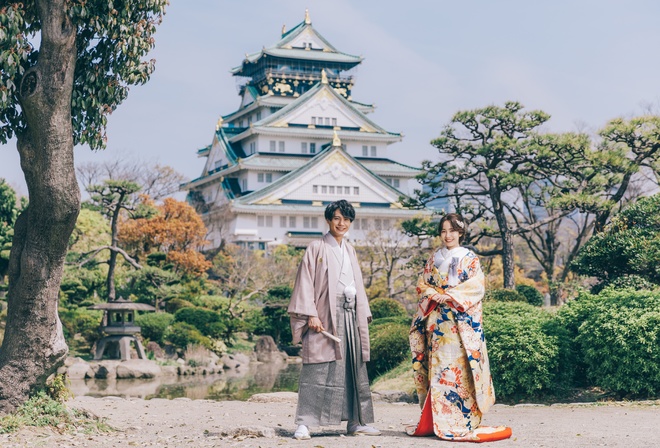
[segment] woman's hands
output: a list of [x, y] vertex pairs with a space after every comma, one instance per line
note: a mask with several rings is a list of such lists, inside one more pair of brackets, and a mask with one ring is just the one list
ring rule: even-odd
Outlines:
[[436, 302], [440, 304], [445, 303], [450, 300], [452, 299], [452, 297], [446, 294], [436, 294], [430, 298], [432, 299], [431, 300]]
[[325, 330], [321, 321], [318, 317], [312, 316], [311, 315], [308, 319], [308, 325], [309, 329], [316, 331], [317, 333]]

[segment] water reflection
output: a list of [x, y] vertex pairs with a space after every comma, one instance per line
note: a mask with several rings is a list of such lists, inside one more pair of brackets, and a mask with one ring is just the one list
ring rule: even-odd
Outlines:
[[170, 399], [183, 397], [193, 399], [205, 399], [221, 401], [230, 400], [247, 400], [252, 394], [283, 391], [297, 391], [299, 374], [301, 369], [301, 364], [283, 363], [251, 363], [250, 366], [229, 370], [224, 373], [204, 376], [165, 376], [148, 380], [138, 379], [104, 380], [89, 379], [83, 380], [71, 380], [70, 388], [74, 396], [92, 396], [96, 397], [113, 396], [119, 396], [125, 398], [165, 398]]

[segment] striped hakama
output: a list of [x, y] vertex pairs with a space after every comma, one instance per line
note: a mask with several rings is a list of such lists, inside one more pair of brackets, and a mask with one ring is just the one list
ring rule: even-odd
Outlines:
[[299, 384], [298, 402], [295, 423], [299, 425], [314, 426], [338, 425], [342, 421], [358, 422], [362, 425], [374, 422], [373, 407], [366, 366], [362, 359], [361, 346], [355, 315], [355, 299], [348, 301], [343, 294], [336, 297], [337, 335], [341, 340], [341, 359], [327, 363], [303, 364]]

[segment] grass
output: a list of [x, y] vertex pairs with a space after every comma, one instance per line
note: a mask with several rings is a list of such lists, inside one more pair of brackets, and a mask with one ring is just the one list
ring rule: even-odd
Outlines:
[[415, 389], [412, 376], [412, 366], [410, 360], [407, 359], [393, 369], [374, 379], [372, 385], [372, 390], [376, 391], [393, 390], [398, 390], [410, 393], [414, 393]]
[[33, 396], [13, 413], [0, 418], [0, 434], [14, 432], [26, 427], [47, 427], [59, 433], [65, 433], [73, 430], [86, 433], [110, 432], [112, 428], [103, 421], [85, 411], [74, 409], [69, 409], [65, 404], [51, 398], [46, 392], [42, 391]]

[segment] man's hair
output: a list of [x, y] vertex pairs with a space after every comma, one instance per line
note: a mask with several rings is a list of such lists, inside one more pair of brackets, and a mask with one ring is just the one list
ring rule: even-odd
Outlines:
[[341, 215], [348, 219], [352, 222], [355, 218], [355, 211], [353, 206], [347, 201], [342, 199], [331, 203], [326, 207], [324, 215], [327, 221], [332, 221], [336, 210], [340, 211]]

